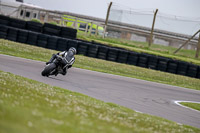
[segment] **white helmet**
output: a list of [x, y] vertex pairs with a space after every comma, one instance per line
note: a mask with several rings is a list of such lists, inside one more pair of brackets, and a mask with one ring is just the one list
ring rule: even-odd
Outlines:
[[76, 48], [72, 47], [68, 50], [71, 51], [72, 51], [75, 56], [76, 53]]

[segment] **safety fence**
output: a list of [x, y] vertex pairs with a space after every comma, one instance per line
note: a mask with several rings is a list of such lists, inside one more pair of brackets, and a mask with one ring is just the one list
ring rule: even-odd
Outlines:
[[[40, 32], [32, 31], [23, 27], [21, 27], [21, 23], [10, 24], [9, 26], [4, 24], [3, 26], [3, 22], [2, 19], [0, 19], [0, 38], [7, 39], [9, 40], [27, 44], [45, 48], [61, 51], [69, 49], [71, 47], [75, 47], [77, 50], [77, 54], [85, 55], [85, 56], [106, 60], [113, 61], [115, 62], [128, 64], [137, 66], [156, 70], [187, 76], [200, 79], [200, 66], [185, 62], [163, 57], [148, 54], [142, 53], [138, 53], [124, 49], [110, 47], [99, 43], [83, 41], [84, 40], [73, 39], [61, 37], [53, 35], [49, 35], [45, 32], [41, 33]], [[32, 27], [33, 29], [36, 27]], [[68, 34], [67, 32], [66, 30], [66, 34]]]
[[[158, 36], [160, 32], [163, 36], [167, 35], [175, 37], [187, 38], [187, 36], [191, 36], [197, 31], [200, 29], [200, 24], [199, 26], [200, 21], [198, 17], [190, 17], [178, 16], [170, 14], [165, 13], [160, 10], [156, 9], [138, 9], [129, 7], [119, 3], [113, 2], [112, 1], [112, 5], [110, 9], [109, 19], [108, 24], [113, 21], [120, 23], [123, 23], [128, 24], [134, 26], [139, 26], [141, 30], [146, 31], [151, 30], [153, 21], [153, 18], [155, 22], [154, 31], [154, 32], [159, 33], [156, 35], [154, 33], [154, 43], [158, 43], [156, 42], [161, 39], [163, 39]], [[168, 46], [170, 43], [163, 42], [162, 44]], [[127, 40], [129, 36], [120, 36]], [[132, 35], [130, 39], [134, 39], [135, 41], [134, 35], [133, 37]], [[145, 40], [141, 39], [137, 39], [143, 42]]]

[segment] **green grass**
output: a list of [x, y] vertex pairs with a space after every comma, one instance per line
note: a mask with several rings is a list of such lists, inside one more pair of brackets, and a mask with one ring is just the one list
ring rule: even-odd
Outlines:
[[107, 38], [103, 39], [102, 37], [89, 36], [81, 35], [83, 34], [78, 34], [78, 38], [83, 40], [99, 42], [100, 43], [105, 44], [109, 46], [124, 48], [128, 50], [129, 50], [141, 53], [146, 53], [154, 55], [166, 57], [178, 60], [189, 62], [195, 64], [200, 65], [200, 58], [195, 58], [196, 51], [195, 50], [191, 50], [181, 49], [178, 53], [174, 54], [172, 53], [178, 48], [176, 48], [169, 46], [165, 46], [156, 44], [152, 44], [152, 45], [149, 49], [148, 44], [149, 43], [143, 42], [139, 42], [126, 40], [122, 39], [112, 38]]
[[186, 102], [181, 102], [179, 103], [185, 106], [189, 107], [196, 110], [200, 111], [200, 103], [196, 103]]
[[[132, 65], [123, 64], [97, 59], [87, 57], [78, 55], [76, 55], [76, 60], [74, 66], [75, 67], [91, 70], [107, 73], [118, 75], [135, 78], [162, 83], [167, 84], [183, 87], [193, 89], [200, 90], [200, 79], [191, 78], [189, 77], [172, 74], [153, 70], [134, 66]], [[4, 40], [0, 40], [0, 54], [4, 54], [21, 57], [36, 60], [47, 62], [50, 59], [52, 54], [58, 52], [56, 51], [50, 50], [42, 48], [14, 42]]]
[[110, 103], [106, 103], [84, 95], [48, 85], [32, 80], [23, 77], [0, 71], [0, 133], [65, 133], [95, 133], [93, 132], [101, 133], [120, 133], [141, 132], [145, 133], [158, 132], [162, 133], [169, 132], [186, 133], [200, 132], [200, 129], [195, 128], [190, 126], [180, 125], [174, 122], [165, 119], [136, 112], [127, 108]]

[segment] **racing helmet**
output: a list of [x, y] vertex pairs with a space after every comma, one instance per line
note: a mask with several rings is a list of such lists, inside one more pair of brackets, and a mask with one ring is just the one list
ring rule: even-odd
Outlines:
[[75, 56], [76, 53], [76, 48], [72, 47], [67, 51], [72, 51]]

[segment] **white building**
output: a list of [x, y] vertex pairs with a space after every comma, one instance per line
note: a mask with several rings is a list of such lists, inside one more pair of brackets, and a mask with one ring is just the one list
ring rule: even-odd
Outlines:
[[[42, 8], [40, 7], [35, 5], [24, 3], [23, 4], [23, 0], [0, 0], [0, 14], [4, 14], [3, 15], [15, 17], [23, 19], [27, 19], [34, 18], [39, 19], [39, 11], [33, 9], [36, 8]], [[26, 10], [26, 7], [30, 7], [28, 8]]]

